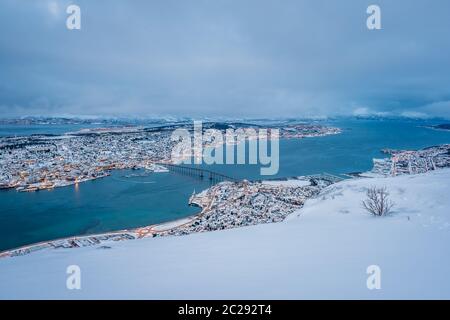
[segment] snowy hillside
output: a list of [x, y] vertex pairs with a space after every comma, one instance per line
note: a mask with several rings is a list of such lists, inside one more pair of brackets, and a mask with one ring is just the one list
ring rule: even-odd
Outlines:
[[[0, 298], [59, 298], [68, 299], [91, 298], [140, 298], [144, 299], [181, 298], [194, 299], [235, 298], [274, 299], [327, 298], [450, 298], [450, 284], [448, 272], [450, 268], [450, 168], [420, 175], [345, 181], [327, 188], [318, 198], [309, 200], [303, 208], [281, 223], [271, 224], [178, 237], [152, 238], [115, 243], [108, 249], [90, 247], [77, 249], [43, 251], [20, 257], [0, 259]], [[370, 216], [360, 207], [366, 188], [373, 185], [386, 186], [396, 204], [392, 216], [380, 218]], [[77, 264], [81, 269], [81, 290], [67, 290], [66, 285], [66, 267]], [[369, 290], [366, 285], [367, 275], [366, 270], [369, 265], [378, 265], [381, 269], [381, 290]]]

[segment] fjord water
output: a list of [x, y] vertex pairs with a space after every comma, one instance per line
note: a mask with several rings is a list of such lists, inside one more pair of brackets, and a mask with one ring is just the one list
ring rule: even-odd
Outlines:
[[199, 165], [202, 167], [238, 178], [254, 180], [276, 178], [283, 178], [304, 175], [324, 173], [339, 175], [347, 173], [368, 171], [372, 168], [373, 158], [382, 158], [387, 156], [380, 151], [387, 148], [396, 149], [408, 149], [413, 150], [444, 143], [450, 143], [450, 130], [436, 130], [428, 128], [436, 122], [405, 120], [337, 120], [322, 122], [321, 124], [342, 128], [341, 134], [322, 137], [285, 140], [280, 140], [279, 163], [279, 172], [273, 176], [260, 176], [260, 165]]
[[27, 125], [19, 124], [0, 124], [0, 137], [27, 136], [37, 134], [63, 134], [69, 132], [74, 132], [78, 131], [82, 129], [98, 127], [100, 125], [90, 124], [54, 124], [50, 125], [42, 124], [31, 124]]
[[138, 177], [144, 170], [122, 170], [113, 172], [111, 176], [96, 180], [81, 183], [77, 185], [29, 193], [23, 193], [13, 190], [0, 192], [1, 211], [0, 216], [0, 250], [6, 249], [37, 242], [65, 237], [119, 230], [152, 224], [176, 219], [197, 213], [200, 209], [188, 206], [188, 199], [194, 189], [198, 191], [207, 188], [208, 184], [188, 176], [180, 176], [168, 173], [147, 174]]
[[[98, 233], [148, 225], [181, 218], [198, 212], [198, 208], [189, 207], [187, 201], [194, 190], [199, 191], [208, 187], [209, 183], [195, 178], [174, 173], [154, 173], [142, 175], [143, 170], [133, 171], [114, 171], [110, 177], [49, 191], [41, 191], [33, 193], [20, 193], [13, 190], [0, 191], [0, 251], [36, 242], [71, 236]], [[324, 137], [280, 141], [280, 156], [279, 171], [276, 176], [263, 177], [259, 175], [260, 167], [256, 165], [211, 165], [202, 167], [242, 179], [258, 179], [296, 176], [309, 174], [326, 173], [339, 174], [369, 170], [372, 166], [372, 159], [385, 156], [379, 151], [384, 148], [405, 149], [416, 149], [444, 143], [450, 143], [450, 131], [435, 130], [424, 127], [431, 122], [399, 120], [336, 120], [322, 123], [342, 128], [342, 134]], [[48, 132], [38, 133], [52, 133], [50, 127]]]

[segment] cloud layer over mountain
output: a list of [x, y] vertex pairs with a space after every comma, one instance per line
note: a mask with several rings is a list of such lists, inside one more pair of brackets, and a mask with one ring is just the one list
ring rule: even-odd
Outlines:
[[369, 31], [366, 26], [367, 8], [372, 1], [291, 0], [281, 1], [252, 0], [134, 1], [77, 0], [82, 16], [82, 29], [69, 31], [66, 27], [66, 7], [74, 1], [58, 0], [26, 1], [3, 0], [0, 5], [0, 113], [4, 116], [27, 115], [166, 115], [250, 117], [282, 117], [303, 116], [395, 114], [414, 117], [433, 116], [450, 117], [450, 18], [450, 2], [446, 0], [425, 1], [421, 0], [377, 1], [382, 13], [382, 30]]

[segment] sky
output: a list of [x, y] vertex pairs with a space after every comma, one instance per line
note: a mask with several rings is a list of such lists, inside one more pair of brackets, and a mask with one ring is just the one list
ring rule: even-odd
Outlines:
[[[399, 0], [393, 1], [367, 0], [163, 0], [78, 0], [74, 1], [58, 0], [0, 0], [0, 117], [37, 115], [60, 116], [132, 116], [255, 117], [323, 117], [341, 115], [398, 115], [410, 117], [450, 117], [450, 2], [446, 0]], [[68, 4], [77, 4], [81, 9], [81, 30], [66, 29], [67, 9]], [[381, 30], [368, 30], [366, 8], [375, 3], [381, 8]]]

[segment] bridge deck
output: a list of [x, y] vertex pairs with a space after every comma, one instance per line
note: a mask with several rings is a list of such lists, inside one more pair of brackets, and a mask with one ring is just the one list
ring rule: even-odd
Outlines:
[[241, 180], [210, 170], [201, 168], [189, 167], [191, 166], [172, 164], [159, 163], [157, 164], [163, 166], [172, 171], [183, 171], [185, 172], [198, 174], [198, 176], [203, 178], [207, 176], [210, 180], [216, 180], [229, 181], [236, 182]]

